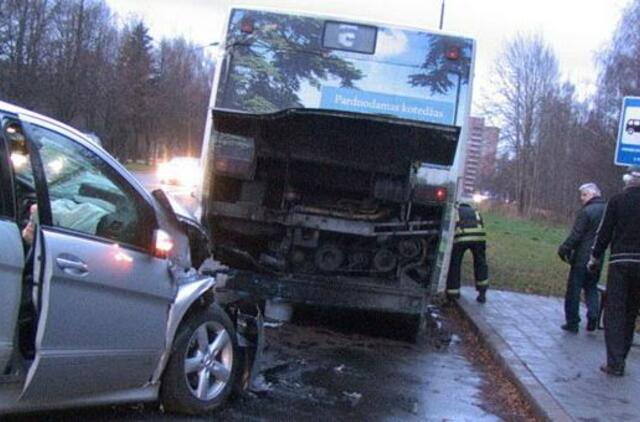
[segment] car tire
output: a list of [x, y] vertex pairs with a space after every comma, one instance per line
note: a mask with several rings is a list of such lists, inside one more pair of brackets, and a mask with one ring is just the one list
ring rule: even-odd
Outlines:
[[626, 130], [628, 131], [626, 132], [630, 135], [633, 135], [635, 131], [633, 130], [635, 129], [630, 128]]
[[192, 314], [181, 324], [175, 337], [173, 350], [163, 376], [160, 391], [160, 401], [166, 411], [194, 415], [210, 412], [218, 409], [226, 403], [238, 380], [241, 358], [233, 325], [227, 314], [217, 304]]

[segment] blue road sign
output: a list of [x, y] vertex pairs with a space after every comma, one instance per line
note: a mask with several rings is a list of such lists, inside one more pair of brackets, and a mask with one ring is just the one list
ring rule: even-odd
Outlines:
[[636, 165], [640, 165], [640, 97], [624, 97], [623, 104], [620, 116], [620, 120], [615, 157], [615, 164], [623, 166]]

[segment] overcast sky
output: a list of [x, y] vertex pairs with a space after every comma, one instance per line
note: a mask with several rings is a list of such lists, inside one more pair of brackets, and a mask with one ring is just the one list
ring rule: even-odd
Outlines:
[[[504, 42], [519, 32], [540, 32], [556, 53], [564, 76], [577, 85], [580, 95], [584, 96], [593, 91], [597, 75], [594, 60], [595, 56], [611, 38], [623, 9], [630, 0], [446, 0], [444, 31], [463, 34], [477, 39], [477, 57], [474, 96], [474, 110], [490, 92], [490, 77], [492, 65]], [[398, 24], [431, 28], [437, 28], [439, 23], [441, 0], [349, 0], [244, 0], [240, 2], [228, 0], [106, 0], [112, 9], [124, 20], [133, 16], [142, 17], [149, 26], [153, 38], [181, 35], [203, 45], [220, 40], [224, 18], [229, 6], [233, 4], [266, 6], [352, 17]]]

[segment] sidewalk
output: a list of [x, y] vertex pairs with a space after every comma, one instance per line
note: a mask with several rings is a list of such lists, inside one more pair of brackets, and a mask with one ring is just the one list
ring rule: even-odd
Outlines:
[[[607, 376], [598, 369], [605, 360], [605, 350], [603, 330], [588, 333], [582, 324], [578, 335], [567, 333], [560, 329], [563, 322], [563, 299], [492, 290], [487, 293], [487, 304], [481, 305], [475, 301], [475, 289], [467, 287], [462, 289], [462, 297], [458, 302], [462, 309], [495, 353], [498, 361], [530, 400], [539, 415], [544, 419], [556, 421], [574, 420], [589, 421], [625, 421], [640, 420], [640, 348], [633, 346], [627, 361], [626, 376], [621, 378]], [[584, 321], [584, 308], [580, 314]]]

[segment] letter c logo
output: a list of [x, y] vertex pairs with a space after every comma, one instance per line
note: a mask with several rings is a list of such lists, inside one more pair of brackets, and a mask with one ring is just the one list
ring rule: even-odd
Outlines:
[[344, 25], [344, 24], [339, 27], [340, 32], [338, 36], [338, 41], [341, 45], [345, 47], [349, 47], [349, 48], [354, 46], [356, 37], [356, 33], [358, 29], [356, 26], [350, 25]]

